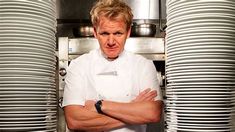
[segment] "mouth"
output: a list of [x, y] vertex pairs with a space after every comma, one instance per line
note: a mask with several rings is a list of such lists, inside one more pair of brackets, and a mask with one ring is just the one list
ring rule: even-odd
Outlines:
[[106, 49], [110, 51], [114, 51], [118, 50], [118, 47], [106, 47]]

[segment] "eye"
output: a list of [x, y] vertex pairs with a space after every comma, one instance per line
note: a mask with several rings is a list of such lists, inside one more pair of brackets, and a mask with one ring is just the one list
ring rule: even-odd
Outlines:
[[115, 32], [114, 35], [116, 36], [120, 36], [124, 34], [121, 32]]
[[99, 35], [106, 36], [110, 34], [107, 32], [102, 32], [98, 34], [101, 34]]

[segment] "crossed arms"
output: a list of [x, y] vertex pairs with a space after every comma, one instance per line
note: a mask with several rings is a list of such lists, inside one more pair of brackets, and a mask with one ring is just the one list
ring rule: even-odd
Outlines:
[[89, 100], [86, 101], [85, 106], [77, 105], [69, 105], [64, 107], [64, 110], [67, 124], [69, 129], [74, 130], [89, 131], [93, 132], [110, 130], [112, 129], [122, 127], [129, 124], [142, 124], [154, 122], [159, 122], [161, 117], [162, 105], [162, 101], [158, 100], [159, 101], [154, 101], [154, 99], [157, 95], [157, 94], [156, 90], [152, 91], [149, 89], [145, 89], [147, 90], [142, 91], [135, 99], [128, 103], [121, 103], [110, 101], [104, 100], [102, 103], [102, 110], [104, 114], [101, 114], [97, 113], [95, 107], [94, 108], [95, 101]]

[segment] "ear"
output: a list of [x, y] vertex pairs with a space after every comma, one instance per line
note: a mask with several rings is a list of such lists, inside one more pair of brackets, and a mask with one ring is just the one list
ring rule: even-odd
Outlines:
[[131, 31], [131, 26], [128, 30], [127, 37], [128, 39], [130, 37]]
[[93, 33], [95, 38], [97, 38], [97, 31], [95, 27], [93, 27]]

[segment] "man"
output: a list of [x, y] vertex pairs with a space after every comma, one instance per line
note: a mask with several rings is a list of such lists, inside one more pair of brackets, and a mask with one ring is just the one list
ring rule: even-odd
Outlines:
[[91, 11], [91, 18], [94, 28], [94, 36], [97, 38], [101, 48], [94, 50], [72, 61], [68, 69], [68, 73], [65, 81], [66, 83], [64, 94], [64, 99], [63, 103], [66, 120], [68, 128], [72, 130], [90, 131], [99, 132], [103, 131], [118, 132], [146, 132], [146, 123], [161, 121], [160, 120], [162, 108], [161, 94], [158, 81], [157, 80], [157, 73], [152, 61], [146, 59], [138, 55], [135, 55], [124, 50], [125, 41], [129, 37], [131, 30], [131, 25], [133, 17], [131, 10], [125, 3], [119, 0], [99, 0], [94, 6]]

